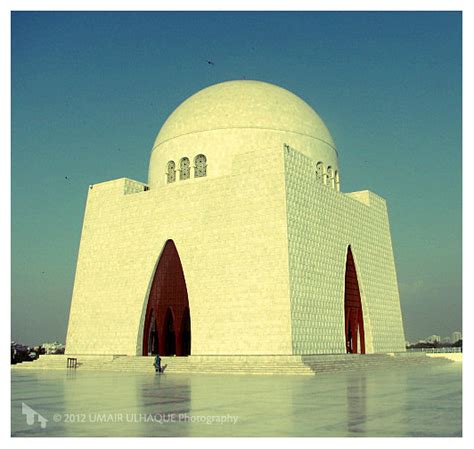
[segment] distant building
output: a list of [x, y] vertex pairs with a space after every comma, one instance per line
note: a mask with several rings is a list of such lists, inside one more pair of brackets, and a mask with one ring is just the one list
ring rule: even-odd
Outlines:
[[439, 343], [441, 341], [441, 337], [438, 335], [432, 335], [428, 337], [427, 337], [426, 341], [430, 343]]
[[454, 331], [456, 332], [453, 332], [451, 338], [451, 342], [454, 343], [462, 339], [462, 333], [458, 331]]

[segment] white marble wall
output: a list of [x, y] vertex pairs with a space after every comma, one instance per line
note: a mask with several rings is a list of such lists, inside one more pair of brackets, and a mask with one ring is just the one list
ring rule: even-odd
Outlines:
[[288, 243], [289, 247], [291, 306], [293, 339], [293, 353], [298, 354], [345, 353], [344, 314], [344, 283], [347, 248], [351, 245], [355, 261], [362, 302], [365, 332], [366, 352], [404, 351], [405, 344], [396, 274], [386, 204], [382, 198], [368, 191], [345, 194], [323, 185], [317, 179], [315, 162], [292, 148], [284, 148], [288, 223]]

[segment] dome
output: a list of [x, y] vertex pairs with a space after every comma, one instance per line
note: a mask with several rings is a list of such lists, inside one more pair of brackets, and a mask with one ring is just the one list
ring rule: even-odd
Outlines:
[[208, 131], [230, 129], [256, 129], [281, 131], [308, 136], [323, 142], [335, 150], [335, 144], [325, 124], [315, 111], [302, 99], [285, 89], [265, 82], [246, 80], [237, 80], [220, 83], [206, 88], [193, 95], [181, 104], [169, 117], [161, 129], [154, 144], [153, 149], [170, 140], [181, 136]]
[[306, 102], [287, 90], [271, 84], [258, 81], [242, 80], [240, 81], [228, 81], [205, 88], [184, 101], [168, 118], [162, 127], [154, 144], [150, 159], [148, 185], [152, 188], [174, 183], [174, 179], [193, 181], [198, 167], [206, 166], [206, 179], [232, 175], [248, 152], [265, 152], [266, 157], [273, 159], [281, 154], [286, 144], [312, 160], [313, 165], [321, 164], [333, 170], [338, 170], [338, 158], [334, 142], [326, 126], [319, 116]]

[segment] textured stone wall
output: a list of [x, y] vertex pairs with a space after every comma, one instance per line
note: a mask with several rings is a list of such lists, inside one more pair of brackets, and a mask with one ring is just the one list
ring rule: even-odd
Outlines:
[[315, 176], [316, 168], [315, 162], [290, 147], [284, 151], [285, 163], [287, 211], [288, 217], [288, 237], [293, 350], [294, 354], [345, 353], [344, 312], [344, 279], [347, 248], [351, 244], [361, 293], [365, 330], [366, 352], [404, 351], [405, 344], [396, 274], [386, 204], [382, 198], [368, 191], [344, 194], [321, 184]]
[[[151, 281], [161, 252], [166, 241], [173, 239], [180, 257], [187, 285], [191, 316], [192, 354], [291, 354], [291, 323], [288, 293], [288, 256], [283, 152], [260, 150], [239, 155], [234, 159], [230, 176], [193, 178], [146, 191], [143, 184], [121, 179], [94, 185], [90, 187], [85, 213], [72, 300], [66, 346], [68, 354], [141, 354], [145, 310]], [[208, 159], [208, 171], [212, 173], [213, 161]]]
[[[394, 261], [385, 201], [371, 192], [340, 193], [317, 182], [315, 175], [315, 161], [291, 149], [259, 149], [234, 157], [229, 176], [194, 178], [147, 190], [144, 184], [124, 178], [90, 186], [84, 219], [66, 345], [67, 354], [141, 354], [145, 311], [152, 278], [165, 242], [170, 238], [174, 241], [182, 264], [188, 291], [191, 319], [192, 355], [341, 353], [345, 351], [344, 328], [344, 274], [347, 246], [351, 245], [357, 271], [363, 309], [367, 352], [387, 352], [404, 350], [404, 339]], [[212, 157], [208, 162], [208, 171], [213, 173]]]

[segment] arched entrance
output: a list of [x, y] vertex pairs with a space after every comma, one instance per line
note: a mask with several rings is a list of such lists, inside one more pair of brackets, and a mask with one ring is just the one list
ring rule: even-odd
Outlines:
[[189, 309], [190, 308], [186, 308], [184, 312], [182, 321], [181, 326], [181, 330], [180, 334], [182, 350], [182, 355], [190, 355], [191, 347], [191, 327]]
[[[186, 285], [181, 263], [173, 240], [167, 240], [154, 274], [147, 305], [143, 338], [143, 355], [155, 354], [166, 355], [189, 355], [191, 351], [191, 331], [189, 305]], [[183, 338], [186, 334], [185, 327], [189, 333], [189, 338]], [[157, 338], [154, 340], [153, 328]]]
[[148, 352], [150, 354], [156, 354], [158, 351], [158, 334], [155, 315], [154, 311], [152, 309], [150, 316], [149, 322], [147, 327], [149, 328], [147, 344]]
[[347, 252], [345, 278], [344, 300], [345, 318], [345, 329], [346, 353], [358, 353], [365, 354], [365, 339], [363, 317], [360, 292], [352, 251], [350, 245]]
[[162, 354], [166, 356], [172, 355], [176, 355], [176, 334], [174, 326], [173, 314], [172, 313], [171, 308], [168, 308], [166, 312], [164, 323], [164, 335], [165, 349]]

